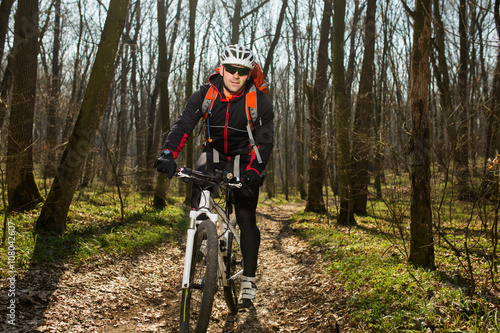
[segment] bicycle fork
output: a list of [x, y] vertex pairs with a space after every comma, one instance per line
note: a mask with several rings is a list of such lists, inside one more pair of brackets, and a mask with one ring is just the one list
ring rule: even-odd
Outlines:
[[191, 210], [189, 216], [189, 224], [187, 232], [187, 236], [184, 266], [182, 284], [182, 288], [188, 288], [191, 282], [190, 277], [191, 268], [194, 249], [194, 241], [198, 224], [203, 221], [197, 219], [200, 215], [205, 214], [207, 218], [216, 223], [218, 215], [210, 212], [210, 190], [203, 190], [200, 199], [199, 208], [196, 210]]
[[190, 283], [189, 279], [192, 261], [194, 241], [196, 231], [195, 227], [196, 219], [191, 217], [192, 214], [190, 213], [189, 229], [187, 231], [187, 237], [185, 257], [182, 284], [182, 288], [188, 288]]

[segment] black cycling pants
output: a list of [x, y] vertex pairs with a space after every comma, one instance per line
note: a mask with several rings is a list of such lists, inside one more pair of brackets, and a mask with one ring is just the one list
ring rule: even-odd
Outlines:
[[[241, 248], [243, 256], [244, 266], [244, 270], [243, 275], [250, 277], [255, 277], [257, 267], [258, 255], [261, 240], [260, 231], [256, 223], [256, 210], [258, 202], [259, 192], [259, 187], [254, 187], [250, 188], [244, 185], [241, 189], [232, 189], [234, 209], [240, 231]], [[224, 161], [216, 164], [213, 161], [212, 152], [203, 152], [196, 163], [195, 169], [204, 172], [223, 168], [229, 172], [233, 172], [233, 163]], [[201, 191], [200, 185], [193, 183], [191, 202], [191, 208], [197, 208]], [[239, 170], [245, 170], [243, 164]]]

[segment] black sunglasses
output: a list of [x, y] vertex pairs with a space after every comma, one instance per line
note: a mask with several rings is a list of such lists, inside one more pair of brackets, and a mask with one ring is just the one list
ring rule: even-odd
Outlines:
[[230, 65], [224, 65], [225, 70], [231, 74], [235, 74], [237, 71], [239, 76], [246, 76], [250, 73], [251, 69], [243, 67], [243, 68]]

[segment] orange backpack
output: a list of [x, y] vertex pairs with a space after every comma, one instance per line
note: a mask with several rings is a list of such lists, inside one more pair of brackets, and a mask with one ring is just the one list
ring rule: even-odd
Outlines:
[[[252, 83], [252, 86], [246, 96], [246, 111], [248, 123], [247, 126], [247, 130], [249, 137], [251, 146], [252, 146], [257, 158], [258, 162], [262, 164], [262, 161], [253, 137], [252, 130], [258, 117], [257, 106], [257, 94], [256, 89], [258, 89], [268, 95], [269, 95], [269, 85], [265, 80], [262, 70], [259, 64], [255, 63], [253, 69], [250, 74], [250, 79]], [[207, 123], [208, 141], [211, 142], [211, 139], [209, 131], [209, 124], [210, 112], [217, 95], [217, 93], [212, 85], [208, 90], [202, 105], [202, 113]], [[215, 73], [221, 73], [222, 65], [216, 69]]]
[[253, 83], [255, 87], [263, 92], [268, 96], [269, 96], [269, 85], [265, 80], [263, 72], [259, 64], [255, 63], [254, 65], [254, 69], [251, 71], [250, 75], [250, 79]]

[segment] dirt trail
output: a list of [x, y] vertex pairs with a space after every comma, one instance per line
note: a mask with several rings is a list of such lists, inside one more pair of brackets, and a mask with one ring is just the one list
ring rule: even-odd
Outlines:
[[[12, 332], [147, 332], [178, 332], [179, 292], [184, 249], [167, 244], [154, 251], [116, 261], [104, 259], [104, 263], [87, 264], [79, 267], [44, 266], [31, 271], [30, 284], [18, 290], [19, 310], [16, 329]], [[303, 207], [299, 204], [291, 204], [284, 206], [261, 206], [257, 214], [262, 237], [257, 285], [258, 291], [254, 309], [239, 312], [236, 316], [230, 315], [224, 305], [222, 293], [218, 293], [218, 298], [215, 303], [209, 332], [338, 332], [337, 323], [343, 321], [331, 309], [339, 306], [341, 295], [337, 294], [334, 282], [321, 271], [315, 262], [313, 251], [302, 241], [296, 237], [288, 226], [288, 217]], [[51, 281], [58, 281], [56, 286], [50, 286]]]

